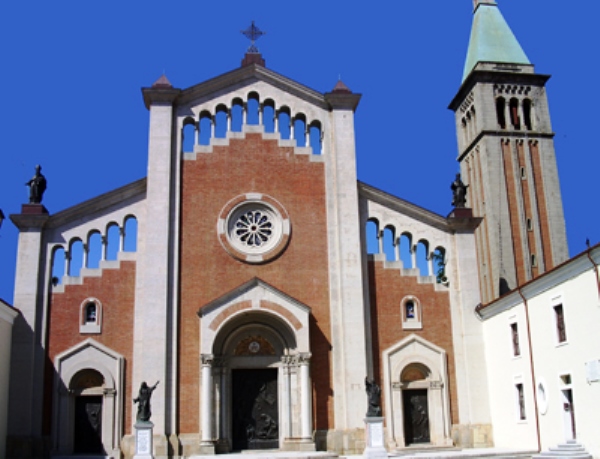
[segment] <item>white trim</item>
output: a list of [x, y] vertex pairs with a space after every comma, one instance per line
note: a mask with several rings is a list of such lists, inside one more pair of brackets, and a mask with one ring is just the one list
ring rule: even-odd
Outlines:
[[120, 447], [119, 443], [123, 434], [124, 372], [124, 357], [92, 339], [88, 338], [77, 345], [57, 355], [54, 362], [55, 369], [53, 407], [53, 428], [52, 435], [57, 453], [61, 455], [72, 454], [74, 441], [73, 437], [74, 429], [74, 397], [70, 390], [69, 386], [74, 376], [79, 372], [86, 369], [90, 369], [100, 372], [104, 378], [102, 420], [102, 443], [109, 458], [120, 458]]
[[0, 299], [0, 320], [3, 320], [12, 325], [14, 321], [20, 312], [13, 308], [6, 303]]

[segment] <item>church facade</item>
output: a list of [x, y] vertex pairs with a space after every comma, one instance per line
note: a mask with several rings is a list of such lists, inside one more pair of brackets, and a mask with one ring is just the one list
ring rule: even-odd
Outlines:
[[[353, 118], [361, 97], [340, 82], [324, 95], [267, 68], [260, 54], [249, 51], [240, 68], [185, 89], [174, 88], [164, 75], [142, 93], [149, 115], [148, 177], [50, 216], [41, 203], [27, 204], [11, 218], [20, 230], [14, 305], [19, 311], [13, 334], [7, 457], [94, 455], [115, 458], [134, 456], [135, 399], [142, 382], [154, 387], [151, 402], [155, 457], [188, 457], [244, 450], [330, 451], [342, 454], [361, 454], [365, 446], [366, 377], [380, 384], [387, 448], [398, 449], [416, 445], [475, 447], [494, 446], [495, 419], [491, 409], [483, 323], [475, 310], [567, 260], [566, 236], [543, 76], [536, 73], [492, 0], [476, 0], [473, 32], [462, 86], [450, 106], [456, 113], [461, 173], [468, 190], [467, 207], [461, 201], [449, 216], [441, 216], [357, 180]], [[374, 224], [379, 253], [367, 254], [367, 227]], [[383, 252], [384, 234], [391, 234], [396, 257], [392, 261]], [[427, 270], [416, 268], [417, 247], [424, 249]], [[400, 260], [406, 243], [412, 258], [410, 266]]]

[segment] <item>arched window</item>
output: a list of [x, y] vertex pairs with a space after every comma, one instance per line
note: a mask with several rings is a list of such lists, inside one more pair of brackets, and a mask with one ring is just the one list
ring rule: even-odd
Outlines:
[[88, 237], [88, 244], [87, 264], [86, 268], [90, 268], [92, 269], [99, 268], [99, 264], [102, 257], [102, 237], [99, 231], [95, 230], [90, 233]]
[[119, 250], [120, 242], [120, 228], [116, 223], [112, 222], [107, 225], [106, 246], [106, 253], [105, 260], [117, 260]]
[[518, 99], [514, 98], [513, 97], [510, 101], [510, 114], [512, 127], [517, 130], [521, 130], [521, 123], [519, 113], [519, 103]]
[[65, 251], [62, 246], [58, 246], [53, 249], [52, 256], [52, 270], [51, 281], [53, 286], [56, 286], [62, 284], [63, 277], [65, 274]]
[[290, 124], [290, 110], [286, 107], [282, 107], [279, 111], [277, 116], [278, 120], [278, 128], [280, 135], [280, 139], [290, 139], [290, 131], [291, 133]]
[[242, 132], [243, 116], [244, 109], [243, 106], [243, 102], [240, 98], [235, 98], [232, 104], [231, 113], [231, 130], [234, 132]]
[[309, 139], [310, 145], [313, 154], [318, 155], [322, 154], [322, 137], [321, 126], [318, 121], [313, 121], [310, 126], [309, 131]]
[[215, 126], [215, 130], [214, 134], [216, 138], [225, 138], [227, 133], [228, 125], [228, 108], [224, 105], [219, 105], [216, 110], [215, 121], [216, 121]]
[[500, 97], [496, 99], [496, 111], [498, 124], [501, 129], [506, 129], [506, 116], [505, 118], [506, 103], [505, 99], [502, 97]]
[[80, 334], [101, 334], [102, 318], [102, 304], [97, 298], [88, 298], [82, 302], [80, 306]]
[[375, 254], [379, 253], [378, 234], [379, 229], [378, 228], [378, 222], [375, 220], [368, 220], [366, 226], [366, 230], [367, 252], [369, 254]]
[[383, 247], [387, 262], [388, 261], [395, 261], [396, 259], [394, 239], [395, 239], [395, 229], [391, 226], [386, 226], [383, 232]]
[[137, 249], [137, 232], [138, 227], [137, 220], [134, 216], [127, 216], [124, 222], [125, 233], [124, 236], [124, 251], [131, 252], [135, 252]]
[[68, 276], [77, 277], [80, 275], [80, 271], [83, 265], [83, 254], [84, 250], [82, 241], [78, 238], [71, 240], [69, 250]]
[[273, 100], [269, 99], [263, 103], [263, 119], [264, 131], [267, 133], [271, 133], [275, 132], [275, 105]]
[[528, 131], [533, 129], [532, 122], [532, 103], [530, 99], [524, 99], [523, 102], [523, 109], [524, 123], [525, 127]]
[[408, 269], [417, 267], [413, 265], [413, 258], [412, 235], [409, 233], [403, 233], [400, 238], [399, 245], [400, 243], [400, 257], [403, 264], [403, 268]]
[[427, 240], [420, 240], [417, 245], [416, 250], [417, 267], [419, 270], [421, 276], [429, 276], [433, 274], [430, 269], [429, 260], [429, 252], [428, 248], [429, 244]]
[[402, 325], [403, 329], [407, 330], [422, 329], [422, 314], [421, 303], [414, 295], [410, 295], [403, 298], [401, 302], [401, 309]]
[[437, 247], [432, 254], [433, 268], [437, 283], [447, 285], [448, 281], [446, 274], [446, 250], [442, 247]]
[[259, 95], [255, 92], [251, 92], [248, 97], [247, 108], [246, 124], [253, 125], [259, 125]]
[[212, 129], [212, 117], [209, 112], [203, 111], [200, 116], [199, 127], [199, 145], [210, 145], [210, 140], [213, 134]]
[[183, 121], [182, 133], [182, 137], [181, 146], [182, 152], [187, 153], [193, 152], [196, 141], [196, 124], [193, 118], [188, 117]]
[[294, 120], [294, 137], [296, 142], [296, 146], [301, 147], [306, 147], [306, 120], [304, 114], [297, 114]]

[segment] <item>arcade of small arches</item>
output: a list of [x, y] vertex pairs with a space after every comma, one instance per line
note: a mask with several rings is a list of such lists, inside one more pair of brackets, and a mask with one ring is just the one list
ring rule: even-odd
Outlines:
[[101, 261], [118, 260], [118, 254], [122, 252], [135, 252], [137, 248], [137, 220], [135, 216], [129, 215], [123, 219], [122, 224], [112, 221], [107, 224], [103, 231], [96, 229], [90, 230], [84, 238], [76, 236], [64, 244], [52, 244], [52, 273], [51, 278], [54, 285], [61, 284], [63, 276], [79, 277], [81, 269], [90, 269], [99, 268]]
[[424, 238], [417, 239], [408, 231], [399, 232], [394, 225], [386, 225], [382, 230], [378, 219], [369, 219], [367, 223], [367, 253], [384, 255], [387, 261], [401, 262], [404, 269], [419, 269], [422, 276], [438, 276], [438, 282], [443, 282], [442, 278], [446, 262], [446, 248], [437, 245], [432, 251], [433, 244]]
[[306, 114], [301, 112], [295, 113], [286, 105], [278, 107], [273, 99], [268, 98], [261, 102], [259, 95], [255, 92], [251, 92], [248, 96], [246, 101], [238, 97], [232, 100], [229, 107], [224, 104], [217, 105], [214, 109], [214, 113], [206, 109], [201, 110], [197, 119], [191, 116], [187, 116], [183, 119], [181, 131], [181, 153], [190, 153], [199, 145], [210, 145], [211, 139], [218, 138], [226, 138], [228, 132], [243, 132], [243, 125], [251, 125], [262, 126], [265, 133], [279, 133], [281, 140], [295, 140], [297, 147], [310, 147], [313, 154], [320, 155], [322, 151], [323, 139], [323, 126], [320, 120], [309, 120]]

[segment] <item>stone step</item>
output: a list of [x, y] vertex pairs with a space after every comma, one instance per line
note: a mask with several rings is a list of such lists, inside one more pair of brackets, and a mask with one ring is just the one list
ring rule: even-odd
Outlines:
[[592, 459], [592, 455], [588, 453], [583, 445], [573, 440], [571, 440], [564, 444], [560, 444], [556, 447], [550, 447], [548, 450], [533, 456], [533, 459], [543, 459], [558, 458], [562, 457], [576, 459]]

